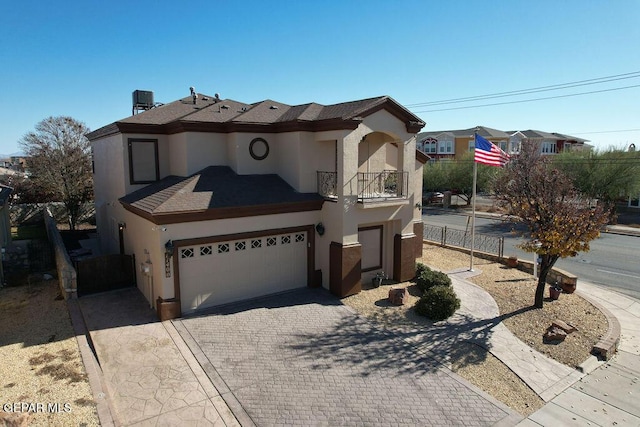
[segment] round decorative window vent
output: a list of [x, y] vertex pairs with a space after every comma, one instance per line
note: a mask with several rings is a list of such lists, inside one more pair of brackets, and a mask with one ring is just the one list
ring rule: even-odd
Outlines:
[[249, 147], [249, 151], [252, 158], [256, 160], [263, 160], [268, 156], [269, 152], [269, 146], [266, 140], [262, 138], [256, 138], [251, 141]]

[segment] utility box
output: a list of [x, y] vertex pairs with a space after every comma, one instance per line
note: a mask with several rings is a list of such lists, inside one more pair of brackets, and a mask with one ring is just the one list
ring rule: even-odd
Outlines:
[[154, 95], [152, 91], [139, 90], [135, 90], [132, 94], [132, 99], [133, 111], [140, 110], [147, 110], [153, 108], [154, 104]]

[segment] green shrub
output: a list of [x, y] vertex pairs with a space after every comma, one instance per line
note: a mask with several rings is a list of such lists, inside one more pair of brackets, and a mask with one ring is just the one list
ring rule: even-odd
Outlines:
[[422, 263], [418, 262], [416, 265], [416, 273], [415, 278], [421, 277], [420, 276], [421, 274], [426, 271], [431, 271], [431, 269], [426, 265]]
[[451, 286], [451, 280], [446, 274], [441, 272], [435, 271], [429, 269], [422, 272], [416, 279], [416, 283], [419, 289], [424, 293], [429, 289], [435, 286]]
[[415, 305], [415, 310], [417, 314], [427, 317], [432, 320], [437, 321], [444, 320], [454, 314], [456, 310], [460, 308], [460, 300], [451, 286], [438, 285], [428, 289]]

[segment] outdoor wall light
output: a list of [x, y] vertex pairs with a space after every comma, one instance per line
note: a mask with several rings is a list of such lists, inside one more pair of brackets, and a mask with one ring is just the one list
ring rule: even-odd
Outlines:
[[422, 207], [421, 203], [416, 203], [415, 207], [419, 210], [423, 208]]
[[321, 221], [320, 224], [319, 222], [315, 227], [315, 228], [317, 232], [320, 236], [324, 235], [325, 231], [325, 228]]
[[165, 243], [165, 253], [167, 256], [168, 257], [172, 257], [174, 249], [174, 245], [171, 239]]

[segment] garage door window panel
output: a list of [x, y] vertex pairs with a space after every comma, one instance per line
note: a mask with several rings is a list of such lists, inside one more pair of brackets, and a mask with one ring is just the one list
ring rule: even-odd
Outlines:
[[195, 257], [194, 256], [194, 249], [192, 248], [184, 248], [186, 249], [181, 249], [180, 255], [182, 259]]

